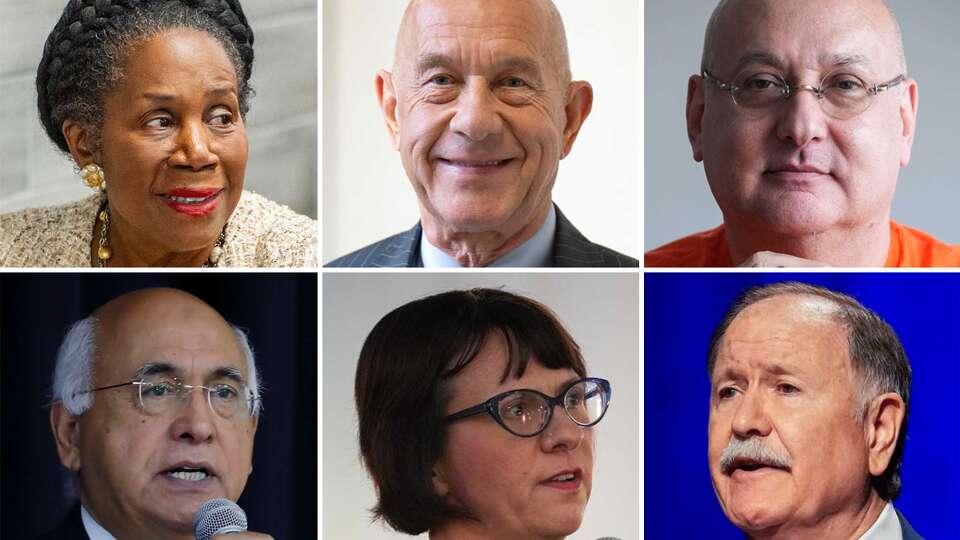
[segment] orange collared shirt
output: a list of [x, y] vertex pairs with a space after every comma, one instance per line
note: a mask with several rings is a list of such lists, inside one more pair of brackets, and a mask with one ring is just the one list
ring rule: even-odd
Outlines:
[[[733, 267], [726, 241], [723, 224], [716, 228], [685, 237], [645, 253], [644, 267]], [[890, 243], [885, 267], [960, 267], [960, 245], [951, 245], [940, 242], [928, 234], [918, 230], [898, 224], [891, 220], [890, 225]]]

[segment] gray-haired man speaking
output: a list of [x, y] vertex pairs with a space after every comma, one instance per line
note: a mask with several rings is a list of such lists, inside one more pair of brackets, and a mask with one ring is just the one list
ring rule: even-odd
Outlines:
[[750, 290], [735, 303], [718, 326], [710, 347], [708, 369], [712, 386], [709, 421], [709, 466], [715, 491], [726, 516], [751, 538], [913, 540], [920, 538], [891, 503], [898, 495], [912, 372], [903, 349], [893, 330], [875, 314], [851, 297], [820, 287], [796, 283], [781, 283]]
[[[80, 505], [46, 538], [71, 539], [194, 539], [193, 516], [203, 502], [220, 497], [237, 501], [249, 476], [259, 409], [258, 381], [253, 355], [242, 332], [230, 326], [215, 310], [192, 295], [173, 289], [143, 289], [112, 300], [70, 328], [58, 355], [50, 420], [61, 463], [75, 473]], [[271, 538], [262, 534], [243, 532], [229, 535], [231, 540]]]

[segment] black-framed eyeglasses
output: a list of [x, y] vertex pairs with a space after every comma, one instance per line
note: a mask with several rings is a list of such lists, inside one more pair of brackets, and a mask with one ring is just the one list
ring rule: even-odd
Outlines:
[[550, 423], [554, 407], [561, 406], [568, 417], [579, 427], [589, 427], [598, 423], [603, 417], [609, 405], [612, 393], [609, 381], [599, 378], [589, 377], [573, 381], [553, 397], [531, 389], [520, 389], [504, 392], [493, 397], [482, 403], [449, 415], [444, 420], [449, 423], [486, 412], [502, 427], [512, 434], [521, 437], [532, 437], [541, 433]]
[[858, 77], [843, 71], [833, 70], [823, 77], [819, 86], [807, 85], [789, 85], [781, 74], [764, 71], [760, 72], [749, 72], [740, 76], [730, 84], [715, 77], [706, 70], [702, 70], [701, 76], [729, 94], [739, 109], [751, 116], [757, 117], [766, 115], [775, 106], [786, 101], [803, 90], [808, 90], [814, 94], [823, 111], [829, 116], [843, 120], [857, 116], [869, 108], [877, 94], [899, 85], [906, 80], [906, 75], [902, 74], [886, 82], [869, 85]]
[[212, 411], [222, 418], [229, 419], [245, 413], [252, 417], [255, 411], [255, 404], [258, 399], [246, 385], [235, 385], [224, 383], [218, 383], [211, 386], [185, 384], [178, 378], [143, 378], [122, 383], [100, 387], [77, 393], [78, 395], [134, 385], [138, 390], [139, 406], [144, 413], [151, 416], [161, 416], [187, 403], [190, 393], [195, 389], [201, 389], [205, 391], [208, 405]]

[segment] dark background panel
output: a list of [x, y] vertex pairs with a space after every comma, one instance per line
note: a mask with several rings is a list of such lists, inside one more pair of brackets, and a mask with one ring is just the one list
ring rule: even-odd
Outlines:
[[255, 439], [252, 474], [239, 501], [248, 516], [251, 529], [269, 533], [278, 538], [317, 538], [317, 302], [317, 275], [282, 273], [155, 274], [139, 273], [43, 273], [0, 275], [0, 434], [0, 497], [2, 504], [0, 535], [4, 538], [29, 538], [53, 527], [74, 503], [70, 473], [60, 465], [49, 424], [47, 407], [56, 351], [69, 326], [112, 298], [139, 288], [161, 286], [179, 288], [199, 297], [219, 311], [226, 319], [247, 331], [264, 388], [263, 409]]
[[960, 407], [960, 273], [858, 273], [809, 274], [740, 273], [678, 274], [649, 273], [645, 275], [645, 357], [645, 500], [645, 531], [648, 538], [699, 538], [707, 530], [714, 539], [743, 539], [743, 535], [727, 521], [714, 495], [707, 464], [707, 429], [710, 387], [706, 371], [707, 348], [712, 332], [731, 303], [746, 287], [793, 279], [820, 285], [851, 295], [876, 312], [897, 331], [913, 368], [913, 390], [902, 474], [903, 490], [895, 505], [923, 537], [934, 539], [960, 537]]

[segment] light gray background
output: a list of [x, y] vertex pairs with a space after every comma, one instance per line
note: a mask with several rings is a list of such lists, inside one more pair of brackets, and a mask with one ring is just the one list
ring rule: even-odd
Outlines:
[[[256, 92], [246, 119], [250, 150], [244, 188], [257, 192], [313, 218], [317, 218], [317, 0], [244, 0], [242, 5], [255, 34], [255, 58], [251, 83]], [[59, 151], [47, 137], [39, 121], [36, 104], [35, 76], [46, 38], [59, 18], [66, 0], [0, 0], [0, 161], [0, 213], [23, 208], [59, 204], [79, 199], [92, 193], [73, 171], [73, 161]]]
[[[701, 164], [694, 161], [687, 137], [684, 112], [688, 77], [699, 70], [704, 29], [716, 2], [700, 0], [646, 0], [645, 5], [645, 65], [644, 69], [645, 117], [644, 145], [645, 149], [645, 251], [692, 233], [712, 228], [722, 223], [722, 216], [709, 190]], [[901, 171], [891, 217], [904, 225], [921, 229], [948, 243], [960, 243], [960, 220], [956, 205], [960, 199], [960, 176], [957, 172], [957, 128], [960, 123], [960, 73], [957, 69], [957, 52], [960, 40], [956, 27], [960, 17], [960, 3], [955, 0], [888, 0], [902, 28], [909, 75], [917, 80], [919, 88], [917, 130], [910, 164]]]
[[[395, 36], [407, 2], [398, 0], [327, 0], [323, 2], [324, 107], [323, 168], [323, 263], [411, 227], [419, 218], [416, 198], [401, 164], [399, 153], [393, 150], [375, 95], [374, 78], [378, 68], [392, 69]], [[566, 26], [573, 78], [592, 82], [595, 102], [569, 157], [561, 161], [553, 193], [555, 201], [576, 227], [590, 240], [635, 257], [639, 255], [639, 180], [638, 139], [639, 85], [639, 3], [635, 0], [605, 0], [601, 2], [555, 0]]]
[[437, 292], [479, 286], [498, 287], [536, 299], [553, 309], [581, 347], [590, 374], [610, 379], [614, 393], [608, 413], [597, 427], [593, 489], [581, 530], [569, 538], [590, 540], [607, 535], [625, 539], [639, 538], [639, 387], [639, 275], [635, 273], [470, 273], [325, 273], [323, 277], [323, 437], [323, 538], [410, 539], [378, 523], [371, 525], [368, 511], [375, 503], [375, 491], [360, 463], [353, 392], [356, 363], [363, 341], [379, 319], [402, 304]]

